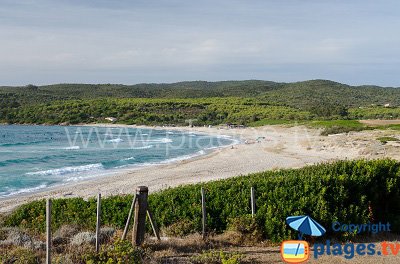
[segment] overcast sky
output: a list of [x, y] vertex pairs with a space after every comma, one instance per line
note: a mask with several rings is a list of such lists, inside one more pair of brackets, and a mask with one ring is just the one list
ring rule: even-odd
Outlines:
[[278, 81], [298, 81], [312, 79], [328, 79], [351, 84], [373, 84], [389, 86], [400, 86], [400, 1], [349, 0], [157, 0], [0, 0], [0, 85], [48, 84], [53, 83], [118, 83], [131, 84], [145, 82], [171, 82], [187, 80], [232, 80], [255, 79]]

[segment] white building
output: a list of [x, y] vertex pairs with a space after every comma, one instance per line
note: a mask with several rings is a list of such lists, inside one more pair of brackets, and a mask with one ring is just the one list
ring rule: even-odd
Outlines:
[[105, 120], [112, 122], [118, 121], [117, 120], [117, 118], [111, 117], [106, 117]]

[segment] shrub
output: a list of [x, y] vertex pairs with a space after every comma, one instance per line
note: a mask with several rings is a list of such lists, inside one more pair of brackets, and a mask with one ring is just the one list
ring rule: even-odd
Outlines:
[[80, 228], [78, 226], [74, 225], [63, 225], [54, 233], [54, 237], [59, 237], [68, 238], [72, 237], [78, 233]]
[[72, 245], [76, 245], [79, 246], [85, 244], [94, 244], [96, 240], [95, 234], [90, 232], [82, 232], [77, 234], [72, 238], [71, 243]]
[[229, 253], [221, 251], [204, 251], [203, 253], [198, 256], [192, 257], [192, 262], [195, 264], [240, 264], [243, 257], [241, 254], [237, 253]]
[[351, 127], [337, 126], [334, 126], [326, 128], [321, 132], [321, 135], [326, 136], [332, 134], [347, 133], [353, 131], [361, 131], [366, 129], [368, 128], [358, 127]]
[[96, 254], [90, 254], [85, 256], [84, 259], [88, 264], [96, 263], [97, 264], [123, 264], [127, 263], [136, 264], [141, 264], [142, 262], [143, 252], [138, 248], [133, 247], [131, 243], [125, 240], [117, 240], [111, 245], [103, 247], [100, 253]]
[[104, 227], [100, 229], [100, 239], [102, 243], [107, 242], [112, 238], [110, 237], [113, 237], [115, 233], [115, 229], [110, 227]]
[[8, 231], [9, 232], [6, 228], [1, 228], [0, 231], [0, 241], [6, 240], [8, 235]]
[[29, 249], [23, 248], [15, 248], [15, 249], [8, 251], [5, 252], [5, 254], [1, 254], [2, 252], [0, 251], [0, 259], [1, 263], [25, 264], [37, 264], [41, 263], [39, 257], [37, 256], [36, 255], [34, 251]]
[[28, 248], [32, 248], [34, 247], [34, 243], [33, 239], [29, 235], [22, 231], [17, 229], [9, 229], [7, 232], [3, 229], [5, 232], [4, 236], [7, 238], [1, 241], [0, 240], [0, 245], [3, 246], [16, 246]]
[[377, 140], [384, 144], [385, 144], [390, 141], [399, 141], [399, 139], [394, 137], [380, 137], [378, 138], [377, 139]]
[[228, 225], [227, 227], [228, 231], [232, 231], [237, 233], [241, 235], [241, 243], [255, 243], [261, 241], [263, 236], [262, 226], [257, 222], [256, 218], [251, 216], [252, 215], [243, 215], [245, 216], [241, 216], [234, 218], [232, 218], [228, 220]]
[[[390, 159], [376, 160], [340, 161], [330, 164], [320, 164], [297, 169], [289, 169], [259, 173], [206, 183], [178, 187], [151, 194], [149, 198], [149, 205], [152, 209], [155, 220], [162, 229], [181, 221], [192, 222], [194, 230], [200, 232], [202, 215], [200, 188], [206, 188], [207, 204], [207, 225], [209, 229], [219, 232], [226, 230], [230, 219], [247, 215], [250, 211], [250, 187], [255, 187], [256, 192], [257, 222], [262, 228], [263, 236], [273, 241], [280, 241], [284, 239], [296, 238], [297, 234], [288, 227], [285, 222], [286, 217], [293, 215], [309, 215], [328, 229], [328, 236], [333, 234], [328, 228], [334, 220], [346, 223], [367, 223], [373, 221], [390, 222], [393, 232], [400, 232], [400, 217], [397, 213], [400, 209], [400, 170], [400, 163]], [[56, 199], [52, 220], [56, 229], [62, 224], [79, 224], [83, 228], [94, 228], [95, 223], [96, 203], [94, 199], [87, 201], [77, 198], [72, 199]], [[45, 200], [23, 205], [7, 217], [6, 224], [10, 226], [21, 226], [36, 230], [37, 226], [44, 227], [45, 214], [44, 210]], [[106, 225], [123, 229], [131, 202], [132, 195], [111, 197], [104, 199], [102, 208], [102, 222]]]
[[171, 226], [166, 227], [164, 231], [167, 236], [179, 237], [183, 237], [185, 236], [196, 232], [196, 229], [194, 224], [192, 221], [185, 219], [178, 221], [177, 222], [170, 225]]

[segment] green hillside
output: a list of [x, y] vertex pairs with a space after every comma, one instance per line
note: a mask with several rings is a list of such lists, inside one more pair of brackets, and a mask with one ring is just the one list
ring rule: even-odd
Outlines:
[[[7, 123], [44, 123], [55, 124], [63, 122], [73, 123], [90, 122], [102, 122], [106, 116], [116, 117], [120, 123], [139, 124], [164, 124], [168, 123], [181, 124], [187, 119], [199, 119], [198, 124], [217, 124], [225, 122], [233, 122], [247, 125], [267, 123], [271, 120], [289, 121], [294, 120], [329, 119], [392, 118], [398, 118], [400, 114], [400, 89], [371, 86], [351, 86], [327, 80], [316, 80], [292, 83], [278, 83], [267, 81], [249, 80], [247, 81], [234, 81], [208, 82], [200, 81], [165, 84], [143, 84], [131, 85], [109, 84], [62, 84], [43, 86], [30, 85], [22, 87], [0, 87], [0, 122]], [[391, 108], [382, 108], [384, 104], [389, 104]]]
[[38, 86], [30, 85], [22, 87], [0, 87], [0, 94], [27, 103], [39, 103], [57, 100], [96, 98], [110, 97], [121, 98], [189, 98], [212, 97], [256, 97], [261, 96], [272, 103], [283, 104], [294, 106], [305, 106], [307, 102], [314, 101], [327, 100], [350, 106], [356, 106], [374, 104], [381, 104], [390, 103], [396, 106], [400, 106], [400, 89], [374, 86], [351, 86], [327, 80], [315, 80], [291, 83], [279, 83], [268, 81], [249, 80], [245, 81], [232, 81], [210, 82], [201, 81], [170, 83], [170, 84], [140, 84], [132, 85], [110, 84], [61, 84], [42, 86]]

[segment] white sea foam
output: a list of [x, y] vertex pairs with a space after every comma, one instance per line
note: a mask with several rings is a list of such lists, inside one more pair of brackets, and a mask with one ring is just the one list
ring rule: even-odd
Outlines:
[[189, 159], [203, 155], [206, 153], [204, 150], [201, 150], [193, 154], [190, 154], [169, 159], [159, 162], [161, 164], [167, 164], [176, 162], [181, 161], [187, 160]]
[[92, 174], [90, 175], [79, 176], [77, 175], [72, 175], [69, 177], [64, 178], [63, 181], [64, 183], [75, 182], [76, 182], [89, 179], [99, 177], [97, 176], [101, 176], [101, 174]]
[[154, 139], [146, 140], [140, 141], [142, 140], [137, 140], [137, 142], [153, 143], [172, 143], [173, 141], [172, 139], [168, 138], [162, 138], [158, 139]]
[[10, 192], [4, 192], [0, 193], [0, 197], [4, 197], [11, 196], [24, 193], [29, 193], [37, 191], [41, 189], [43, 189], [47, 187], [47, 184], [42, 184], [40, 185], [35, 187], [27, 188], [23, 188], [18, 190], [14, 190]]
[[113, 143], [117, 143], [125, 141], [124, 140], [120, 138], [116, 138], [116, 139], [107, 140], [107, 142]]
[[61, 149], [68, 150], [76, 150], [80, 149], [80, 146], [72, 146], [63, 148]]
[[120, 169], [130, 166], [128, 165], [120, 165], [122, 166], [118, 166], [113, 169]]
[[123, 159], [120, 161], [126, 161], [133, 160], [136, 158], [134, 157], [130, 157], [128, 158]]
[[216, 146], [212, 147], [204, 148], [207, 150], [211, 150], [220, 148], [220, 146]]
[[132, 149], [140, 150], [141, 149], [149, 149], [154, 147], [154, 145], [148, 145], [146, 146], [136, 147], [132, 147]]
[[38, 175], [42, 176], [53, 175], [62, 175], [70, 173], [75, 173], [88, 171], [95, 170], [99, 170], [103, 169], [103, 165], [100, 163], [95, 163], [97, 164], [92, 164], [79, 166], [71, 167], [65, 167], [57, 169], [47, 170], [43, 171], [33, 172], [26, 173], [26, 175]]
[[221, 139], [225, 139], [233, 141], [231, 142], [233, 143], [228, 145], [228, 146], [233, 145], [239, 144], [242, 141], [240, 140], [239, 139], [232, 136], [224, 135], [217, 135], [216, 137]]
[[220, 138], [232, 139], [232, 136], [224, 135], [218, 135], [215, 137]]

